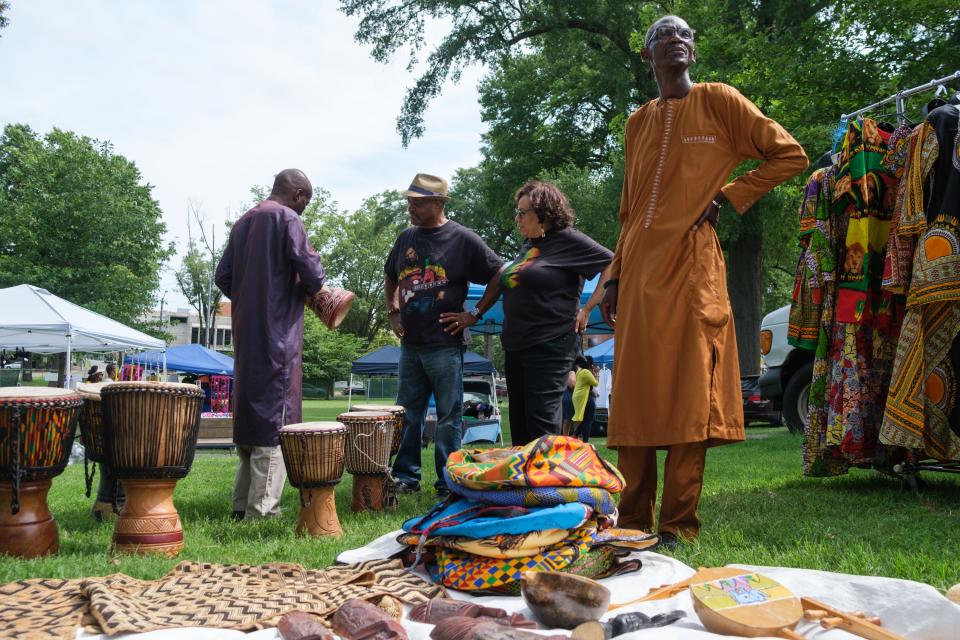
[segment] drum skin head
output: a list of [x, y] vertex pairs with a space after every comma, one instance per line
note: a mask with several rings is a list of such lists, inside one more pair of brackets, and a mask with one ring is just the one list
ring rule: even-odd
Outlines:
[[333, 432], [346, 430], [346, 426], [339, 422], [331, 421], [297, 423], [283, 426], [280, 430], [280, 433], [290, 433]]
[[356, 404], [351, 407], [350, 411], [351, 413], [366, 412], [379, 412], [383, 411], [391, 413], [401, 411], [405, 411], [405, 408], [399, 405], [385, 405], [363, 404]]
[[107, 385], [110, 389], [111, 393], [120, 393], [134, 391], [171, 391], [187, 396], [203, 396], [204, 392], [201, 388], [193, 384], [185, 383], [161, 382], [135, 381], [120, 381]]
[[92, 383], [83, 383], [77, 386], [76, 392], [85, 399], [89, 399], [100, 400], [102, 388], [111, 384], [114, 384], [114, 381], [104, 381], [106, 382]]
[[342, 422], [366, 420], [376, 420], [393, 421], [394, 417], [391, 413], [384, 411], [354, 411], [341, 414], [337, 417], [338, 421]]
[[75, 392], [69, 389], [50, 387], [34, 387], [0, 387], [0, 402], [6, 399], [16, 399], [21, 400], [34, 398], [39, 399], [65, 399], [76, 396]]

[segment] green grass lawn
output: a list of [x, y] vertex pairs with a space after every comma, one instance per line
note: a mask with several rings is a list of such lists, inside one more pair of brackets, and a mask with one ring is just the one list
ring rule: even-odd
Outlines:
[[[871, 471], [857, 471], [835, 479], [805, 479], [801, 473], [801, 437], [788, 434], [785, 428], [750, 428], [746, 443], [713, 449], [709, 452], [701, 509], [703, 531], [699, 541], [679, 547], [675, 557], [692, 566], [714, 566], [735, 563], [800, 567], [848, 573], [904, 578], [927, 582], [942, 590], [960, 581], [960, 482], [955, 475], [926, 474], [927, 487], [919, 493], [902, 490], [899, 483]], [[165, 574], [178, 560], [256, 564], [273, 561], [291, 561], [315, 568], [330, 565], [339, 551], [361, 546], [381, 534], [397, 529], [404, 519], [426, 512], [433, 502], [433, 482], [432, 448], [424, 452], [424, 492], [400, 497], [400, 510], [378, 514], [351, 514], [349, 473], [336, 488], [338, 511], [345, 535], [340, 539], [301, 539], [293, 535], [299, 503], [296, 491], [288, 485], [283, 496], [283, 515], [275, 520], [246, 523], [232, 522], [230, 496], [236, 460], [230, 452], [199, 452], [189, 475], [178, 483], [174, 499], [184, 524], [186, 547], [177, 560], [109, 554], [112, 524], [95, 522], [90, 515], [91, 500], [84, 496], [83, 465], [73, 465], [54, 481], [48, 502], [60, 526], [60, 555], [36, 560], [0, 559], [0, 583], [31, 577], [78, 577], [122, 572], [136, 577], [155, 578]], [[304, 420], [330, 420], [345, 409], [344, 401], [305, 401]], [[603, 455], [614, 462], [617, 454], [595, 441]]]

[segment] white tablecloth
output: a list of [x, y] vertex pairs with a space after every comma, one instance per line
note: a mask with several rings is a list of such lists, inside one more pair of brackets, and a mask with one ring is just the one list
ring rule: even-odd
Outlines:
[[[842, 610], [863, 610], [880, 617], [885, 627], [911, 640], [960, 640], [960, 606], [952, 603], [931, 586], [917, 582], [880, 577], [858, 576], [802, 569], [732, 565], [760, 572], [780, 582], [796, 594], [815, 598]], [[652, 552], [639, 552], [634, 555], [642, 560], [643, 568], [638, 572], [600, 581], [612, 591], [611, 603], [623, 603], [644, 596], [650, 588], [683, 580], [694, 573], [694, 569], [670, 557]], [[623, 640], [692, 640], [730, 638], [705, 631], [694, 612], [689, 594], [685, 592], [670, 599], [627, 606], [608, 613], [607, 617], [634, 610], [650, 615], [679, 609], [688, 613], [686, 618], [668, 627], [640, 631], [617, 637]], [[205, 640], [239, 638], [246, 640], [273, 640], [281, 636], [274, 628], [246, 634], [227, 630], [186, 628], [117, 636], [113, 638], [144, 640]], [[397, 531], [385, 535], [360, 548], [341, 553], [337, 560], [349, 563], [386, 557], [401, 549], [395, 538], [402, 532]], [[450, 591], [450, 596], [534, 617], [520, 597], [474, 597], [466, 593]], [[823, 630], [817, 623], [802, 621], [794, 630], [810, 640], [850, 640], [857, 637], [841, 630]], [[428, 640], [432, 626], [403, 620], [411, 640]], [[80, 631], [77, 638], [107, 640], [106, 636], [89, 636]], [[568, 633], [562, 629], [553, 633]]]

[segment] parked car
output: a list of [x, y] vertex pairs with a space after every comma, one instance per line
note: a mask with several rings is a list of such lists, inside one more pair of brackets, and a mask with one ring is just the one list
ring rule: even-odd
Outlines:
[[789, 430], [795, 433], [803, 433], [808, 420], [807, 410], [810, 385], [812, 380], [814, 353], [809, 350], [795, 348], [787, 343], [787, 330], [790, 306], [786, 305], [768, 314], [762, 320], [760, 333], [761, 351], [766, 369], [761, 375], [758, 382], [761, 396], [772, 401], [775, 408], [782, 410], [783, 418]]
[[335, 396], [341, 396], [345, 397], [349, 395], [355, 396], [360, 395], [365, 395], [366, 390], [363, 384], [354, 381], [352, 389], [349, 382], [345, 381], [334, 381], [333, 391]]
[[782, 424], [782, 414], [780, 409], [776, 408], [773, 400], [762, 397], [759, 388], [759, 375], [741, 377], [741, 385], [744, 416], [746, 424], [753, 422], [764, 422], [776, 425]]
[[[490, 378], [485, 376], [468, 376], [463, 378], [463, 421], [462, 426], [465, 436], [467, 431], [472, 426], [479, 423], [495, 425], [497, 427], [486, 431], [494, 435], [500, 432], [501, 414], [499, 407], [495, 399], [495, 388]], [[435, 400], [431, 395], [425, 419], [423, 437], [423, 446], [426, 447], [435, 437], [437, 420]], [[470, 441], [465, 437], [464, 441]]]

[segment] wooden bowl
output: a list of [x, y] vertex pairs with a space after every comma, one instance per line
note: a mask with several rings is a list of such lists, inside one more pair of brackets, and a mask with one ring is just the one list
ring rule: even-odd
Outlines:
[[612, 593], [606, 587], [591, 579], [571, 574], [556, 572], [535, 572], [529, 571], [521, 573], [521, 593], [527, 605], [540, 622], [550, 628], [572, 629], [585, 622], [596, 621], [607, 612]]

